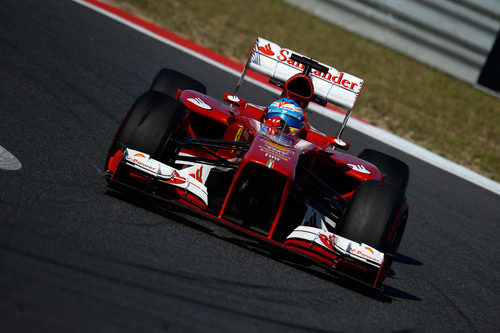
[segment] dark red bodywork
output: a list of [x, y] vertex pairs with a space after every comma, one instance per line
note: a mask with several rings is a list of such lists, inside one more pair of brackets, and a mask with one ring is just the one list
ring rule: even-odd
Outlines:
[[[186, 90], [178, 92], [177, 99], [186, 106], [188, 113], [178, 127], [178, 131], [187, 137], [198, 138], [208, 138], [229, 142], [248, 143], [248, 150], [224, 148], [211, 149], [198, 145], [187, 145], [180, 148], [179, 154], [217, 161], [215, 155], [236, 165], [231, 181], [227, 186], [227, 193], [216, 209], [211, 209], [198, 198], [188, 193], [121, 164], [122, 150], [118, 150], [109, 160], [107, 167], [108, 179], [113, 182], [129, 186], [168, 201], [177, 203], [190, 208], [199, 213], [256, 237], [280, 246], [285, 247], [285, 239], [288, 232], [293, 230], [293, 226], [281, 227], [287, 223], [287, 210], [292, 204], [291, 193], [299, 188], [321, 204], [328, 205], [325, 198], [316, 195], [317, 188], [307, 182], [315, 177], [328, 186], [335, 189], [335, 194], [340, 197], [335, 199], [343, 208], [350, 199], [359, 184], [370, 179], [381, 180], [383, 176], [377, 168], [370, 163], [340, 151], [341, 146], [335, 143], [333, 137], [324, 134], [311, 127], [307, 121], [304, 130], [299, 137], [283, 135], [279, 139], [262, 129], [266, 107], [254, 105], [241, 99], [236, 100], [232, 95], [226, 94], [223, 102], [196, 91]], [[240, 179], [250, 168], [255, 175], [262, 175], [266, 172], [270, 173], [273, 180], [271, 186], [279, 186], [280, 197], [277, 201], [271, 217], [264, 222], [257, 221], [255, 225], [234, 216], [242, 212], [232, 200], [241, 193]], [[320, 248], [317, 254], [302, 250], [290, 241], [287, 247], [331, 268], [337, 268], [341, 272], [377, 287], [387, 274], [388, 266], [384, 265], [377, 270], [361, 264], [339, 254], [322, 253]], [[308, 76], [298, 74], [289, 80], [283, 88], [282, 97], [293, 98], [305, 109], [313, 95], [313, 88]], [[311, 94], [302, 94], [287, 89], [292, 80], [309, 80]], [[302, 174], [298, 165], [304, 166], [314, 175]], [[201, 99], [206, 106], [203, 107], [191, 101]]]

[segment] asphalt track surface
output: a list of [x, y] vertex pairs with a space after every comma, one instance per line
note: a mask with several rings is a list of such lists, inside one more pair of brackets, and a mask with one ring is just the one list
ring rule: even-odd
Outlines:
[[[0, 1], [0, 145], [19, 159], [23, 168], [14, 171], [0, 170], [0, 331], [197, 331], [336, 331], [409, 330], [498, 331], [499, 285], [499, 241], [500, 197], [350, 129], [344, 135], [352, 145], [352, 153], [357, 154], [364, 148], [375, 148], [397, 156], [411, 165], [411, 178], [408, 194], [411, 207], [409, 223], [391, 275], [386, 281], [384, 296], [375, 295], [353, 284], [311, 268], [299, 266], [289, 258], [240, 235], [183, 211], [154, 205], [144, 198], [124, 195], [107, 189], [102, 174], [104, 157], [116, 128], [129, 106], [146, 87], [158, 69], [167, 66], [197, 77], [208, 86], [208, 94], [219, 97], [234, 86], [236, 78], [71, 1], [50, 0]], [[240, 96], [263, 104], [269, 103], [273, 95], [246, 83]], [[339, 124], [311, 113], [311, 123], [325, 132], [336, 133]]]

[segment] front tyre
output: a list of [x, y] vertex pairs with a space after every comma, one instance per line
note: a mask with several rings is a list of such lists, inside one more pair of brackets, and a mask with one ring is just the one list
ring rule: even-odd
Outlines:
[[408, 183], [409, 177], [409, 169], [408, 165], [398, 159], [391, 156], [375, 150], [369, 149], [364, 149], [358, 156], [358, 157], [375, 165], [381, 172], [385, 174], [384, 183], [387, 183], [400, 190], [405, 191]]
[[140, 151], [148, 154], [153, 158], [169, 164], [172, 160], [176, 152], [177, 146], [169, 140], [171, 135], [175, 132], [180, 122], [187, 113], [187, 110], [183, 104], [172, 97], [166, 95], [155, 91], [147, 91], [139, 97], [129, 110], [122, 122], [113, 140], [106, 159], [105, 169], [107, 169], [110, 157], [122, 146]]
[[408, 207], [404, 192], [386, 183], [370, 180], [360, 185], [353, 196], [344, 213], [343, 219], [336, 231], [341, 235], [358, 243], [364, 243], [377, 249], [382, 252], [393, 254], [395, 253], [400, 243], [406, 222]]
[[193, 90], [201, 93], [206, 94], [206, 89], [205, 85], [195, 79], [188, 76], [182, 73], [167, 68], [163, 68], [156, 74], [150, 86], [149, 90], [157, 91], [172, 97], [176, 97], [178, 89], [183, 90]]

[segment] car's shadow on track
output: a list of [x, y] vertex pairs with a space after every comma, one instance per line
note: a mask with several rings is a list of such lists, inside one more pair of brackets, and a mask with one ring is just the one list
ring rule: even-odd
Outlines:
[[[201, 225], [193, 222], [176, 214], [169, 209], [170, 205], [157, 199], [153, 198], [141, 193], [138, 193], [132, 190], [127, 189], [125, 193], [108, 188], [104, 193], [107, 195], [125, 202], [129, 204], [146, 210], [153, 213], [182, 224], [202, 232], [211, 234], [214, 231]], [[190, 212], [186, 208], [174, 206], [176, 210], [184, 210]], [[139, 225], [148, 226], [152, 226], [148, 224], [142, 223]], [[137, 223], [133, 224], [137, 226]]]
[[402, 263], [402, 264], [419, 266], [423, 265], [422, 262], [419, 261], [413, 258], [411, 258], [407, 256], [400, 253], [397, 253], [394, 259], [394, 262]]
[[[184, 207], [168, 203], [151, 197], [145, 194], [129, 190], [125, 193], [108, 188], [105, 194], [176, 222], [230, 243], [242, 248], [295, 268], [319, 278], [381, 302], [390, 303], [395, 299], [405, 299], [415, 301], [422, 301], [419, 297], [393, 287], [384, 284], [383, 291], [378, 290], [337, 274], [332, 274], [304, 257], [291, 253], [287, 250], [260, 240], [252, 238], [244, 232], [213, 221]], [[421, 262], [401, 254], [397, 254], [393, 261], [400, 263], [414, 265], [422, 265]], [[220, 231], [229, 229], [234, 237]], [[394, 276], [395, 272], [391, 269], [389, 278]], [[193, 218], [187, 218], [181, 215], [186, 215]]]
[[[220, 237], [213, 233], [213, 236], [226, 241], [250, 251], [295, 268], [324, 280], [361, 294], [368, 297], [378, 300], [382, 302], [391, 303], [393, 299], [405, 299], [415, 301], [422, 301], [422, 299], [416, 296], [388, 285], [384, 285], [383, 292], [348, 278], [343, 277], [337, 274], [333, 275], [329, 272], [316, 265], [311, 261], [300, 256], [295, 255], [285, 250], [267, 243], [256, 241], [230, 237]], [[394, 276], [394, 270], [390, 272]]]

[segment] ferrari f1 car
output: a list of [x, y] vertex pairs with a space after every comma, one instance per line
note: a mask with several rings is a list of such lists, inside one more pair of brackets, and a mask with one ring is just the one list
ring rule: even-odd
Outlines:
[[[399, 160], [377, 151], [365, 149], [357, 158], [345, 153], [350, 144], [340, 139], [363, 84], [363, 80], [261, 38], [257, 38], [234, 92], [225, 94], [222, 102], [206, 95], [206, 86], [194, 79], [172, 69], [161, 69], [154, 78], [148, 90], [137, 99], [124, 118], [111, 144], [105, 163], [105, 177], [111, 186], [136, 189], [158, 198], [185, 206], [207, 217], [304, 256], [327, 268], [379, 289], [388, 273], [394, 255], [400, 243], [408, 216], [408, 206], [405, 192], [409, 176], [408, 166]], [[269, 78], [270, 83], [282, 89], [281, 97], [269, 106], [261, 106], [250, 103], [235, 94], [249, 69]], [[337, 136], [325, 135], [309, 125], [305, 111], [311, 102], [325, 106], [328, 102], [347, 111], [344, 121]]]

